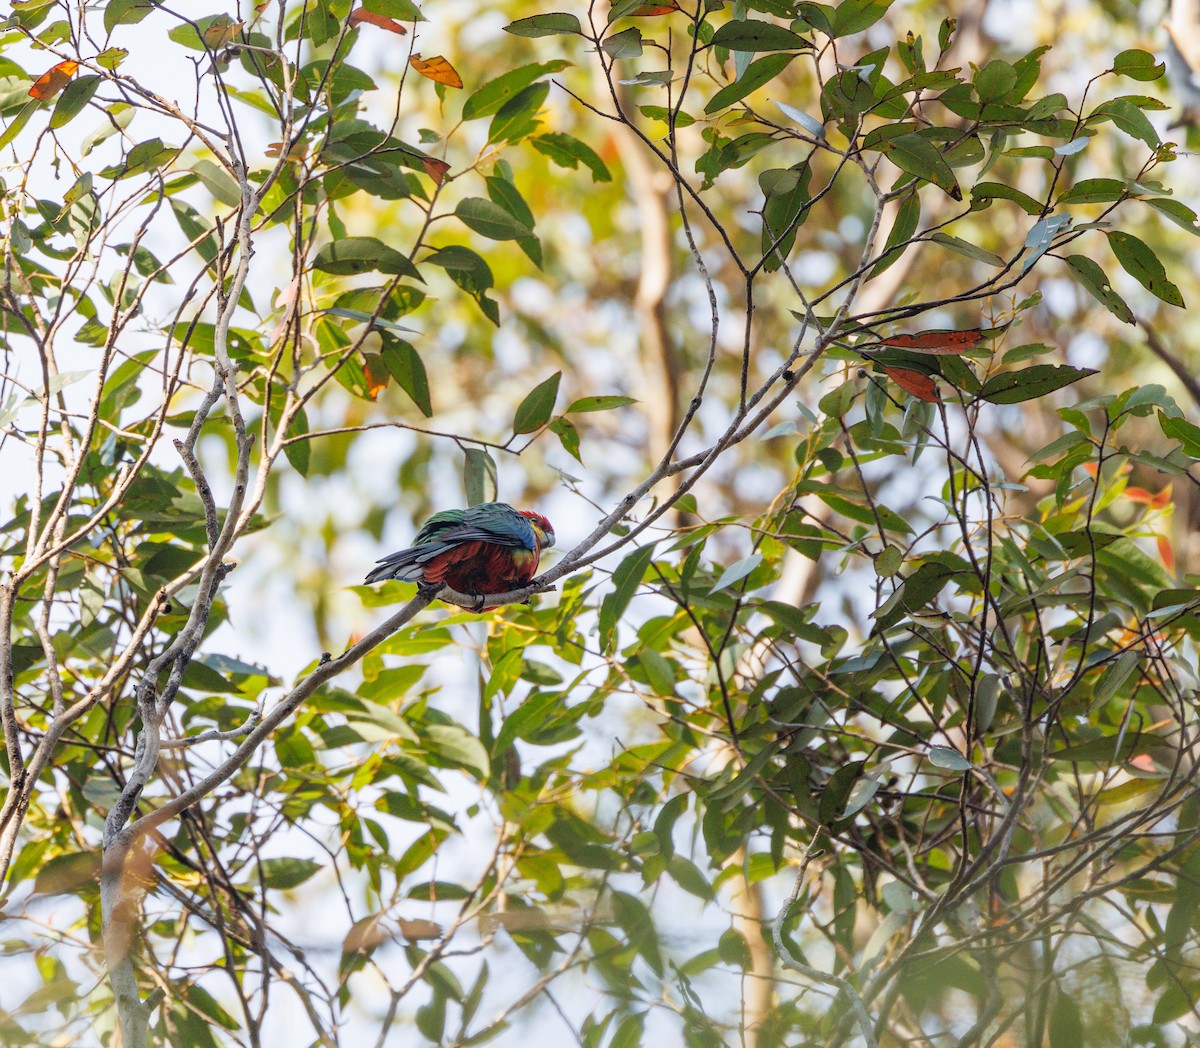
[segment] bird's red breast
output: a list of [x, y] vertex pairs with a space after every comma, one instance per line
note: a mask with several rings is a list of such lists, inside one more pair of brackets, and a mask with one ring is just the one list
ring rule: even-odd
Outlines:
[[471, 541], [452, 548], [427, 563], [423, 572], [426, 585], [444, 583], [461, 593], [489, 594], [502, 593], [519, 587], [531, 580], [536, 572], [540, 550], [529, 551], [482, 541]]

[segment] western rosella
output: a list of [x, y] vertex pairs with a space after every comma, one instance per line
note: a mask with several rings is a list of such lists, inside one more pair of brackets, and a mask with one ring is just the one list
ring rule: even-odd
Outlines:
[[555, 545], [554, 530], [547, 518], [531, 511], [518, 510], [506, 503], [491, 502], [464, 509], [451, 509], [434, 514], [421, 527], [411, 547], [382, 558], [366, 578], [367, 584], [392, 579], [415, 582], [423, 588], [439, 588], [444, 584], [461, 593], [478, 596], [481, 607], [483, 595], [501, 593], [523, 586], [534, 577], [542, 549]]

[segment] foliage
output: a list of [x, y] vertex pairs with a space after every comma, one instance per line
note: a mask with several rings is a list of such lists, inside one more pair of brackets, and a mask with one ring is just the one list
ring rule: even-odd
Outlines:
[[[1177, 1044], [1196, 1005], [1195, 576], [1169, 521], [1200, 452], [1186, 369], [1159, 332], [1192, 292], [1175, 263], [1198, 218], [1171, 190], [1154, 55], [1132, 45], [1052, 91], [1049, 50], [983, 46], [978, 30], [881, 0], [619, 3], [513, 15], [483, 64], [451, 49], [452, 5], [385, 0], [268, 3], [193, 19], [152, 1], [20, 0], [0, 35], [5, 224], [0, 439], [13, 494], [0, 555], [0, 703], [7, 782], [0, 831], [13, 1001], [5, 1003], [4, 1043], [159, 1042], [194, 1045], [377, 1038], [475, 1045], [566, 1022], [578, 1044], [975, 1044]], [[582, 536], [531, 585], [473, 614], [469, 595], [353, 587], [372, 625], [353, 636], [332, 601], [340, 512], [380, 541], [386, 503], [401, 500], [411, 518], [457, 502], [457, 470], [466, 499], [552, 500]], [[229, 588], [276, 548], [292, 646], [242, 658], [254, 596]], [[1178, 377], [1122, 388], [1133, 323]], [[297, 595], [331, 652], [298, 654]], [[1106, 359], [1079, 359], [1080, 332], [1112, 347]], [[315, 541], [329, 558], [304, 579]]]

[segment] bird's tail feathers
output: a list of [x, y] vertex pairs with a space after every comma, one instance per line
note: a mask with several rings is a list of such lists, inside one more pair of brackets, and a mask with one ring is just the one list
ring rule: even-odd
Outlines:
[[401, 581], [421, 583], [424, 578], [424, 571], [427, 563], [451, 547], [443, 544], [431, 545], [424, 545], [396, 552], [377, 562], [377, 566], [364, 579], [367, 584], [393, 579]]

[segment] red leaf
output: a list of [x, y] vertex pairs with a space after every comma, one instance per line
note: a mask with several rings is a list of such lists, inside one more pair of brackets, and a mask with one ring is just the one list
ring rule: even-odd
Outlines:
[[420, 53], [415, 53], [410, 58], [410, 63], [415, 70], [423, 76], [437, 83], [454, 88], [463, 88], [463, 81], [452, 65], [442, 56], [436, 56], [428, 60], [422, 59]]
[[1128, 486], [1123, 493], [1131, 502], [1142, 504], [1154, 509], [1161, 509], [1170, 504], [1172, 485], [1168, 484], [1160, 492], [1153, 494], [1143, 488], [1135, 486]]
[[29, 90], [28, 95], [40, 101], [48, 101], [56, 95], [70, 83], [79, 67], [76, 61], [67, 60], [58, 63], [40, 77]]
[[349, 19], [351, 25], [355, 26], [366, 23], [399, 35], [407, 34], [407, 29], [398, 22], [386, 16], [367, 11], [359, 7], [351, 12]]
[[904, 333], [883, 337], [869, 348], [877, 346], [897, 348], [938, 355], [963, 353], [979, 344], [986, 337], [981, 328], [958, 330], [931, 330], [914, 333]]
[[1164, 536], [1159, 535], [1156, 539], [1159, 555], [1167, 571], [1173, 574], [1175, 571], [1175, 558], [1172, 546], [1169, 540]]
[[634, 10], [627, 13], [626, 17], [646, 17], [667, 14], [681, 9], [675, 0], [671, 0], [667, 3], [647, 3]]
[[910, 369], [884, 365], [883, 370], [896, 384], [909, 393], [923, 400], [936, 403], [941, 400], [934, 382], [930, 376]]
[[446, 179], [450, 166], [448, 163], [442, 160], [430, 157], [422, 157], [421, 162], [426, 174], [434, 180], [437, 184], [441, 185]]

